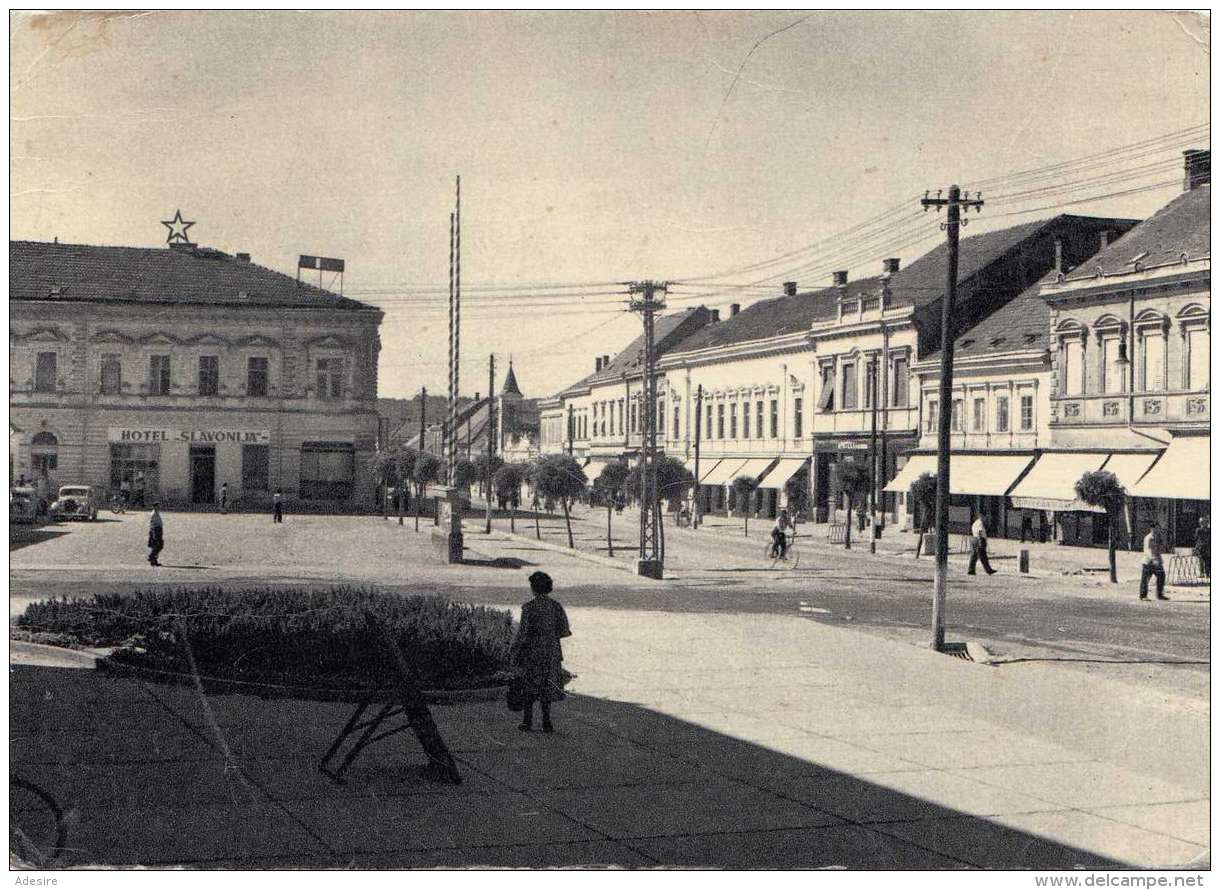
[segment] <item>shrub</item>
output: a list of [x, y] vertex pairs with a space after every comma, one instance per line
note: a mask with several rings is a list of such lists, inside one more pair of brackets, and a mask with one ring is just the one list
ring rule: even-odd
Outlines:
[[380, 637], [365, 617], [370, 614], [393, 638], [426, 687], [461, 688], [483, 685], [506, 672], [514, 624], [508, 612], [426, 596], [399, 596], [362, 588], [226, 590], [211, 588], [138, 591], [128, 594], [97, 594], [87, 599], [51, 599], [32, 604], [17, 621], [18, 629], [61, 635], [64, 640], [90, 646], [120, 646], [110, 658], [115, 662], [183, 673], [189, 669], [180, 629], [185, 626], [200, 675], [232, 680], [330, 688], [381, 688], [393, 683], [396, 673]]

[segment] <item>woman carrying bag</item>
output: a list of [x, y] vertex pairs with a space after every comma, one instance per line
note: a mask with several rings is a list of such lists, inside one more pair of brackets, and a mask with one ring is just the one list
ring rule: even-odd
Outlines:
[[509, 705], [522, 704], [523, 717], [519, 730], [531, 731], [534, 700], [541, 704], [543, 732], [554, 732], [550, 711], [551, 702], [563, 700], [562, 651], [560, 640], [572, 635], [563, 606], [549, 596], [553, 586], [551, 578], [543, 572], [535, 572], [528, 578], [535, 598], [523, 605], [520, 624], [511, 649], [511, 664], [519, 676], [509, 690]]

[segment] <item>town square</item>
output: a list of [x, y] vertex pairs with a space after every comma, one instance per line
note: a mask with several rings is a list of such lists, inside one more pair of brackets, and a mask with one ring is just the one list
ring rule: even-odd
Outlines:
[[[1210, 33], [1206, 14], [1164, 11], [201, 11], [11, 13], [9, 682], [10, 870], [61, 871], [744, 870], [928, 871], [952, 882], [971, 872], [1145, 871], [1191, 882], [1210, 867]], [[939, 64], [945, 52], [990, 76], [963, 79]], [[623, 49], [656, 65], [619, 65]]]

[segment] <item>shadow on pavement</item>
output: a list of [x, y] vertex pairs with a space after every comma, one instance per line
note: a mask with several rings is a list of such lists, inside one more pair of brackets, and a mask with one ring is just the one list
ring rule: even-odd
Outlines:
[[10, 526], [10, 552], [47, 541], [68, 534], [68, 530], [41, 527], [37, 528]]
[[480, 567], [511, 569], [518, 569], [537, 564], [525, 560], [513, 557], [479, 558], [464, 558], [460, 561], [462, 565]]
[[37, 787], [41, 794], [10, 794], [11, 820], [37, 852], [57, 866], [182, 866], [195, 868], [553, 866], [917, 869], [986, 867], [1023, 869], [1110, 868], [1122, 863], [957, 809], [948, 800], [970, 804], [976, 814], [1003, 813], [1028, 821], [1030, 812], [1068, 809], [999, 789], [973, 801], [942, 772], [893, 773], [924, 793], [906, 793], [822, 764], [835, 740], [805, 733], [808, 753], [795, 757], [630, 703], [572, 694], [556, 710], [557, 734], [521, 733], [501, 702], [432, 707], [436, 722], [464, 776], [459, 787], [431, 782], [421, 771], [424, 755], [408, 735], [367, 748], [340, 786], [318, 773], [317, 761], [351, 710], [349, 705], [215, 695], [203, 700], [193, 689], [109, 678], [87, 670], [13, 666], [10, 677], [11, 776]]

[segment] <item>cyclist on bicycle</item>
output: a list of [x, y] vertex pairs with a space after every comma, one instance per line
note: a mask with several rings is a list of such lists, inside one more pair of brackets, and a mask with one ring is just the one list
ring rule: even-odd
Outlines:
[[786, 508], [783, 508], [776, 520], [770, 535], [773, 541], [772, 553], [785, 560], [789, 541], [785, 530], [791, 529], [795, 532], [795, 525]]

